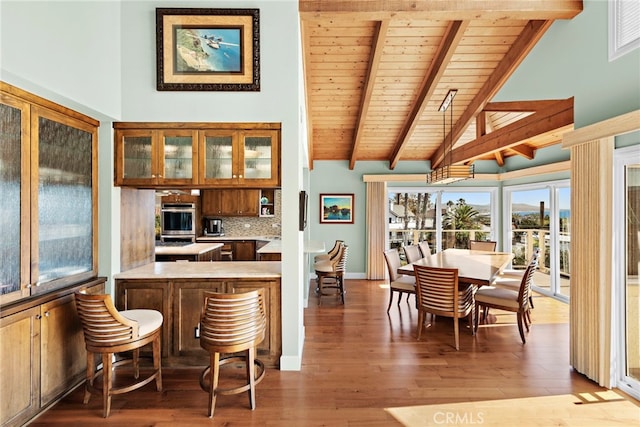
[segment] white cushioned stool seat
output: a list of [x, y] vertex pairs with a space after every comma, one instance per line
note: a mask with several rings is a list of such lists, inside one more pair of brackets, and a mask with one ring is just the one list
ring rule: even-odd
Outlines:
[[161, 313], [155, 310], [143, 309], [135, 309], [120, 311], [120, 314], [130, 320], [138, 322], [139, 332], [139, 336], [142, 337], [154, 331], [162, 325], [163, 321], [163, 317]]

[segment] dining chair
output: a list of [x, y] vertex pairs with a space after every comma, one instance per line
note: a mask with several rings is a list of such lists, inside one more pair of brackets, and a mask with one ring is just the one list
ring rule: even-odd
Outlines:
[[[496, 287], [482, 287], [478, 289], [475, 295], [475, 320], [474, 329], [477, 330], [479, 321], [478, 318], [480, 308], [492, 308], [517, 313], [517, 322], [520, 335], [523, 345], [526, 341], [524, 331], [525, 327], [528, 333], [529, 329], [530, 321], [530, 305], [529, 303], [534, 266], [530, 264], [525, 271], [518, 290], [514, 290]], [[485, 314], [484, 319], [488, 319]]]
[[389, 274], [389, 287], [390, 285], [389, 301], [387, 309], [387, 313], [389, 312], [392, 302], [394, 292], [398, 292], [398, 307], [400, 304], [403, 293], [407, 293], [407, 302], [411, 294], [415, 295], [416, 291], [416, 281], [414, 277], [403, 275], [398, 273], [398, 269], [401, 265], [401, 261], [399, 253], [397, 249], [394, 248], [384, 251], [384, 255]]
[[326, 253], [322, 254], [319, 254], [314, 257], [314, 262], [328, 261], [336, 255], [340, 247], [340, 246], [343, 242], [343, 240], [336, 240], [334, 244], [333, 248]]
[[423, 257], [422, 254], [418, 245], [410, 244], [412, 245], [408, 245], [404, 246], [405, 258], [406, 256], [407, 263], [413, 263], [419, 260]]
[[496, 250], [497, 242], [495, 241], [484, 241], [470, 240], [469, 243], [469, 249], [471, 250], [494, 251]]
[[[340, 296], [342, 304], [344, 304], [344, 276], [346, 269], [346, 265], [348, 253], [348, 245], [341, 243], [338, 253], [330, 260], [323, 262], [314, 263], [315, 272], [317, 277], [317, 285], [318, 305], [321, 305], [322, 296], [328, 296], [335, 295]], [[336, 291], [326, 292], [327, 289]]]
[[420, 341], [426, 313], [434, 315], [453, 318], [455, 343], [455, 348], [459, 351], [459, 319], [467, 316], [472, 335], [474, 334], [474, 286], [470, 284], [459, 286], [458, 277], [458, 269], [441, 268], [413, 265], [416, 276], [416, 303], [418, 311], [418, 329], [417, 336]]
[[[200, 387], [209, 393], [208, 416], [213, 417], [217, 396], [241, 393], [245, 391], [249, 391], [249, 403], [251, 411], [256, 408], [255, 394], [255, 386], [264, 378], [265, 370], [263, 362], [256, 358], [256, 347], [265, 339], [266, 323], [266, 317], [264, 295], [264, 288], [253, 291], [233, 294], [225, 293], [205, 292], [200, 322], [200, 346], [210, 354], [210, 363], [202, 372], [200, 376]], [[220, 368], [225, 365], [244, 361], [246, 377], [246, 384], [231, 388], [218, 388]], [[229, 354], [243, 352], [239, 355], [231, 355], [221, 359], [221, 354]]]
[[[129, 392], [144, 386], [155, 379], [157, 391], [162, 391], [161, 358], [161, 349], [160, 338], [163, 315], [156, 310], [140, 309], [117, 311], [109, 294], [92, 295], [79, 292], [74, 294], [76, 309], [82, 325], [87, 357], [84, 404], [88, 403], [92, 393], [103, 395], [103, 418], [109, 417], [112, 396]], [[150, 343], [152, 344], [153, 370], [143, 378], [139, 378], [139, 349]], [[133, 368], [133, 381], [114, 387], [115, 368], [130, 364]], [[132, 358], [122, 358], [114, 362], [114, 354], [132, 351]], [[96, 371], [95, 354], [101, 354], [101, 364]], [[94, 386], [94, 380], [102, 376], [101, 388]]]
[[[524, 276], [526, 269], [504, 269], [501, 274], [496, 277], [492, 283], [492, 286], [500, 287], [514, 290], [518, 290], [520, 286], [523, 275]], [[531, 258], [530, 259], [528, 265], [533, 265], [533, 275], [538, 267], [539, 255], [540, 251], [539, 248], [535, 248]], [[533, 291], [530, 295], [529, 303], [532, 309], [535, 308], [533, 302]], [[533, 285], [533, 277], [532, 279], [532, 287]]]
[[428, 241], [424, 240], [420, 242], [419, 241], [418, 245], [423, 258], [428, 256], [431, 255], [431, 250]]

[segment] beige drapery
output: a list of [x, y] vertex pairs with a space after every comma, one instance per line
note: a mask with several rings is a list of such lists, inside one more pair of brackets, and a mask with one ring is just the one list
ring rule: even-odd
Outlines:
[[367, 280], [384, 280], [386, 276], [386, 267], [383, 256], [383, 252], [386, 246], [386, 234], [385, 225], [387, 221], [386, 209], [387, 203], [387, 187], [386, 182], [366, 182], [366, 216], [367, 238]]
[[613, 247], [612, 201], [614, 137], [618, 135], [638, 130], [640, 122], [640, 110], [569, 132], [563, 136], [563, 147], [571, 149], [571, 205], [572, 219], [570, 269], [571, 276], [570, 299], [570, 364], [578, 371], [605, 387], [611, 387], [612, 362], [611, 357], [612, 321], [612, 275], [614, 262], [612, 254]]

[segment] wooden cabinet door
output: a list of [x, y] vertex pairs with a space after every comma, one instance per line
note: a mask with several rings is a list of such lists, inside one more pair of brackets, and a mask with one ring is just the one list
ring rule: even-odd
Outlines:
[[221, 197], [221, 192], [218, 190], [203, 190], [201, 198], [201, 210], [203, 216], [217, 216], [221, 215], [221, 208], [222, 204]]
[[233, 241], [233, 261], [255, 261], [256, 257], [255, 240], [248, 240], [246, 241]]
[[196, 130], [180, 129], [160, 131], [158, 141], [158, 184], [163, 185], [169, 185], [182, 186], [195, 185], [198, 180], [198, 133]]
[[220, 193], [220, 215], [225, 216], [238, 216], [238, 194], [239, 190], [235, 189], [220, 189], [222, 190], [215, 190]]
[[257, 357], [262, 357], [269, 360], [271, 364], [279, 365], [279, 360], [281, 353], [281, 342], [280, 291], [280, 280], [263, 280], [249, 280], [227, 281], [227, 292], [234, 293], [248, 292], [260, 288], [264, 288], [265, 307], [267, 322], [265, 336], [264, 340], [258, 346]]
[[174, 282], [174, 286], [173, 331], [174, 337], [171, 355], [176, 356], [185, 357], [194, 356], [207, 363], [208, 354], [205, 350], [201, 348], [199, 338], [199, 330], [200, 318], [204, 302], [204, 296], [205, 292], [223, 292], [224, 288], [224, 282], [211, 280], [205, 281], [192, 281], [182, 280]]
[[157, 148], [158, 140], [158, 132], [150, 129], [134, 129], [122, 130], [116, 129], [114, 134], [115, 142], [115, 173], [114, 180], [116, 186], [122, 185], [137, 186], [150, 186], [158, 185], [158, 152]]
[[231, 129], [227, 130], [208, 130], [200, 131], [199, 136], [199, 153], [198, 174], [199, 184], [213, 186], [237, 185], [238, 181], [238, 132], [234, 130]]
[[280, 164], [279, 131], [263, 129], [265, 130], [245, 130], [240, 133], [239, 150], [238, 160], [240, 169], [238, 183], [243, 186], [248, 187], [272, 187], [280, 185]]
[[244, 190], [236, 190], [235, 192], [237, 195], [237, 215], [242, 216], [259, 216], [259, 212], [260, 206], [259, 202], [260, 196], [260, 190], [254, 189], [246, 189]]
[[38, 412], [39, 408], [40, 355], [39, 339], [40, 329], [40, 307], [34, 307], [0, 319], [0, 426], [20, 426]]
[[170, 303], [172, 299], [172, 295], [170, 295], [170, 283], [166, 281], [120, 280], [116, 279], [116, 306], [118, 310], [143, 309], [151, 309], [159, 311], [163, 316], [164, 319], [162, 327], [162, 355], [168, 355], [172, 338], [172, 334], [170, 326]]
[[86, 364], [86, 352], [81, 323], [76, 311], [73, 295], [69, 295], [41, 305], [41, 395], [40, 400], [41, 406], [45, 406], [82, 380], [85, 376]]

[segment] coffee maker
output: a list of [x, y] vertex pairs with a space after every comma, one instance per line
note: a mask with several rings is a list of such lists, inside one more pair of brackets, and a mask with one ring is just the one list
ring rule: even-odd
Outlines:
[[224, 228], [221, 219], [217, 218], [213, 218], [205, 217], [203, 226], [204, 230], [204, 236], [224, 236]]

